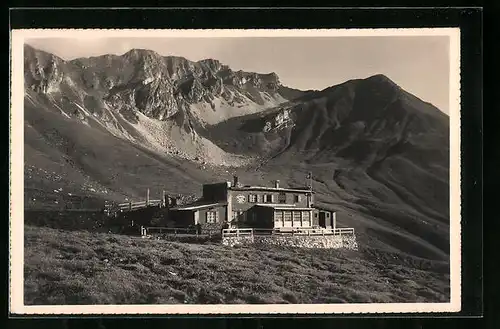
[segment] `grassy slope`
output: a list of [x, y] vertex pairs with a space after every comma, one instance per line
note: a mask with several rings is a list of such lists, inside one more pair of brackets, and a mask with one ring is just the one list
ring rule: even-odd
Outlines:
[[444, 302], [449, 300], [449, 268], [446, 262], [432, 261], [364, 248], [358, 252], [342, 250], [326, 250], [284, 249], [276, 247], [260, 248], [245, 247], [231, 248], [216, 244], [203, 245], [162, 241], [146, 240], [137, 237], [81, 232], [70, 232], [38, 227], [25, 226], [25, 304], [131, 304], [154, 303], [303, 303], [408, 302]]

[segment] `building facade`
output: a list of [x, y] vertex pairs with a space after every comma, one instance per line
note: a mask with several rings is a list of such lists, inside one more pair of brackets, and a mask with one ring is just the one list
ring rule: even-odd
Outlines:
[[279, 181], [268, 187], [245, 185], [239, 184], [238, 177], [234, 177], [233, 182], [227, 182], [203, 185], [203, 197], [198, 201], [189, 205], [171, 207], [169, 215], [178, 225], [187, 226], [200, 224], [205, 225], [235, 228], [242, 227], [269, 228], [305, 227], [333, 227], [332, 220], [334, 212], [314, 208], [314, 193], [311, 188], [285, 188], [280, 186]]

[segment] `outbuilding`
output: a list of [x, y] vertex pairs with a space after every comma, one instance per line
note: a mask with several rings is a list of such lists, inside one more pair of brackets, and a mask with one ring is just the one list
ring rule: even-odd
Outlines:
[[218, 203], [195, 202], [187, 205], [172, 207], [174, 208], [169, 209], [169, 219], [173, 221], [177, 227], [187, 227], [201, 225], [201, 227], [215, 227], [223, 225], [227, 216], [227, 203], [222, 202]]

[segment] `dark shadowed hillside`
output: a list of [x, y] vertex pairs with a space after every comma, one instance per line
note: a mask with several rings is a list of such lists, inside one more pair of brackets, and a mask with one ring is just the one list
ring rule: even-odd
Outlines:
[[231, 119], [207, 129], [206, 135], [226, 151], [252, 155], [265, 153], [265, 158], [257, 168], [261, 172], [274, 172], [291, 184], [303, 184], [305, 175], [311, 170], [315, 178], [315, 187], [322, 202], [336, 209], [343, 209], [355, 218], [353, 225], [359, 224], [371, 238], [376, 237], [408, 252], [419, 250], [431, 257], [445, 257], [449, 250], [449, 121], [447, 116], [433, 106], [406, 92], [385, 76], [379, 75], [362, 80], [353, 80], [321, 91], [307, 94], [291, 102], [261, 113]]

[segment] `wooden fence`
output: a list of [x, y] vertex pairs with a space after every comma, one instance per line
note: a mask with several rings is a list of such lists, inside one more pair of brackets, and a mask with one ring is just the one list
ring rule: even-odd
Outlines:
[[161, 207], [163, 204], [162, 200], [145, 200], [147, 201], [130, 202], [122, 203], [118, 204], [118, 207], [121, 212], [127, 211], [131, 211], [149, 207]]
[[214, 236], [218, 234], [221, 235], [221, 230], [205, 229], [200, 232], [195, 228], [186, 228], [164, 227], [147, 227], [141, 226], [140, 231], [141, 236], [146, 237], [146, 236], [161, 235], [185, 235], [208, 236]]

